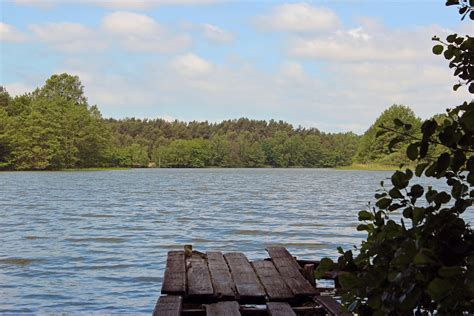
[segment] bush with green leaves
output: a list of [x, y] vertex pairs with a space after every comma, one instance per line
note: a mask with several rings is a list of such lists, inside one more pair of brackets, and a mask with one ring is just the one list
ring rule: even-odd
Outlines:
[[[324, 257], [315, 273], [318, 277], [331, 270], [339, 278], [342, 300], [347, 309], [360, 315], [460, 315], [464, 313], [474, 313], [474, 234], [463, 213], [471, 211], [474, 201], [474, 101], [469, 101], [448, 110], [444, 116], [427, 120], [422, 123], [420, 138], [409, 132], [414, 126], [395, 119], [395, 128], [382, 126], [379, 134], [396, 131], [398, 136], [391, 142], [392, 146], [399, 141], [411, 140], [405, 154], [416, 166], [413, 171], [409, 168], [404, 171], [395, 171], [388, 186], [381, 182], [381, 189], [375, 194], [376, 202], [374, 206], [360, 212], [358, 218], [362, 223], [356, 229], [367, 232], [367, 239], [357, 248], [355, 253], [338, 248], [340, 255], [336, 263]], [[459, 81], [453, 86], [454, 91], [465, 85], [470, 93], [474, 93], [474, 37], [451, 34], [443, 41], [436, 37], [432, 39], [438, 42], [433, 48], [433, 53], [439, 55], [444, 54]], [[474, 0], [448, 0], [446, 5], [457, 5], [461, 15], [474, 19]], [[439, 191], [431, 187], [424, 187], [418, 183], [422, 176], [446, 183], [448, 189]], [[435, 147], [443, 149], [435, 151], [437, 155], [427, 155]]]

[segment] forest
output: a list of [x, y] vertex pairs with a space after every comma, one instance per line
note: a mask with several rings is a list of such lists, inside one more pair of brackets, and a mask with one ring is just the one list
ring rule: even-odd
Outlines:
[[[386, 165], [397, 165], [404, 160], [407, 142], [399, 142], [389, 150], [386, 145], [393, 136], [390, 132], [377, 138], [378, 125], [391, 125], [396, 117], [419, 128], [421, 121], [409, 107], [401, 105], [393, 105], [383, 112], [370, 128], [362, 136], [351, 133], [326, 133], [314, 128], [295, 127], [285, 121], [240, 119], [227, 120], [217, 123], [192, 121], [186, 122], [176, 120], [171, 122], [159, 118], [153, 119], [126, 118], [122, 119], [103, 118], [97, 106], [88, 104], [83, 85], [78, 77], [64, 73], [51, 76], [42, 87], [23, 95], [12, 97], [5, 88], [0, 87], [0, 170], [56, 170], [72, 168], [115, 167], [174, 167], [185, 168], [218, 167], [303, 167], [328, 168], [346, 166], [356, 163], [380, 163]], [[420, 129], [414, 127], [409, 133]]]

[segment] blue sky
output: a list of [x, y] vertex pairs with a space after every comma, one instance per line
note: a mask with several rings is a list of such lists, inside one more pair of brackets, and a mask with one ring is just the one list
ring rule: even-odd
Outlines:
[[472, 24], [460, 22], [455, 8], [446, 8], [443, 1], [322, 1], [300, 2], [200, 0], [71, 0], [67, 1], [45, 0], [1, 0], [0, 43], [1, 47], [0, 82], [14, 96], [41, 86], [51, 74], [65, 72], [80, 76], [90, 104], [97, 104], [105, 117], [162, 117], [168, 119], [217, 121], [245, 116], [250, 118], [286, 120], [297, 126], [314, 127], [330, 132], [351, 131], [362, 133], [384, 109], [394, 103], [409, 105], [421, 117], [426, 118], [467, 98], [467, 93], [450, 91], [454, 78], [443, 59], [431, 55], [432, 35], [444, 36], [451, 32], [472, 34]]

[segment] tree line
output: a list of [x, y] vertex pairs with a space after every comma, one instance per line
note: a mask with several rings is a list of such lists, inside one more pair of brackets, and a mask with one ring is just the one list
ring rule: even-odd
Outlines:
[[396, 104], [385, 111], [362, 137], [352, 133], [326, 133], [314, 128], [295, 127], [283, 121], [252, 120], [245, 118], [223, 121], [219, 123], [199, 122], [168, 121], [161, 119], [143, 119], [129, 118], [121, 119], [103, 118], [97, 106], [88, 105], [79, 77], [66, 74], [52, 75], [42, 87], [20, 96], [11, 97], [4, 88], [0, 86], [0, 170], [54, 170], [68, 168], [107, 167], [334, 167], [350, 165], [354, 162], [368, 163], [379, 162], [386, 164], [399, 163], [405, 144], [399, 142], [390, 153], [385, 148], [385, 139], [376, 138], [377, 126], [392, 121], [395, 116], [416, 124], [422, 124], [410, 108]]

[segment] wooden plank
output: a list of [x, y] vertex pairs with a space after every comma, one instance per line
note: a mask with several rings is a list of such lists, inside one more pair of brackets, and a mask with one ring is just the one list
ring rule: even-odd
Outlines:
[[214, 292], [207, 263], [205, 259], [199, 256], [193, 256], [188, 260], [189, 264], [187, 272], [187, 280], [188, 288], [187, 292], [189, 296], [213, 296]]
[[275, 266], [285, 282], [292, 291], [294, 295], [299, 296], [316, 295], [316, 290], [303, 276], [300, 271], [300, 267], [295, 259], [291, 255], [284, 247], [268, 247], [267, 250]]
[[211, 277], [212, 284], [214, 289], [214, 296], [219, 297], [217, 298], [235, 299], [236, 293], [235, 285], [226, 262], [222, 253], [220, 252], [207, 252], [206, 255], [207, 255], [208, 265]]
[[162, 288], [161, 293], [164, 294], [171, 294], [176, 295], [185, 294], [186, 288], [186, 270], [184, 252], [182, 251], [169, 251], [168, 254], [166, 266]]
[[206, 315], [209, 316], [240, 316], [241, 314], [239, 310], [239, 306], [238, 302], [234, 301], [226, 301], [224, 302], [220, 302], [213, 304], [206, 305]]
[[267, 304], [267, 308], [270, 316], [296, 316], [296, 314], [288, 303], [282, 302], [269, 302]]
[[284, 300], [289, 300], [294, 298], [293, 294], [284, 281], [271, 261], [260, 260], [252, 262], [252, 265], [266, 291], [268, 298], [271, 300], [279, 301]]
[[315, 265], [313, 264], [306, 264], [303, 266], [303, 270], [302, 273], [305, 278], [306, 279], [307, 279], [312, 286], [314, 286], [316, 285], [315, 274]]
[[224, 256], [226, 260], [230, 270], [238, 295], [240, 300], [258, 300], [264, 298], [265, 292], [248, 260], [243, 253], [236, 252], [226, 253]]
[[181, 315], [182, 305], [182, 297], [180, 296], [161, 296], [158, 300], [154, 310], [153, 312], [153, 316], [177, 316]]
[[330, 296], [319, 296], [319, 295], [315, 297], [315, 301], [324, 307], [325, 311], [326, 310], [333, 315], [340, 316], [344, 316], [353, 315], [353, 314], [344, 310], [343, 306], [332, 297]]

